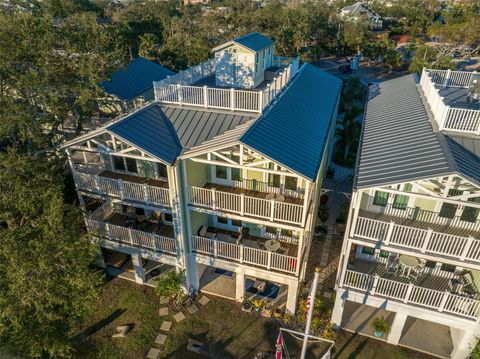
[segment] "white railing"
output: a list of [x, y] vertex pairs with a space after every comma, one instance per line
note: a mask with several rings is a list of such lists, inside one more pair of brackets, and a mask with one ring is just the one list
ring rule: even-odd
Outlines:
[[480, 261], [480, 240], [472, 237], [464, 237], [444, 233], [436, 232], [430, 229], [422, 229], [400, 225], [393, 222], [385, 222], [359, 216], [354, 226], [354, 236], [374, 241], [379, 241], [388, 246], [399, 247], [417, 252], [437, 254], [447, 256], [460, 261]]
[[268, 182], [264, 182], [255, 180], [247, 179], [243, 179], [236, 181], [232, 181], [232, 186], [234, 187], [256, 191], [260, 192], [280, 194], [296, 198], [303, 198], [305, 190], [301, 188], [297, 188], [296, 190], [291, 189], [287, 189], [283, 187], [277, 187], [269, 185]]
[[[206, 65], [197, 65], [202, 68], [195, 71], [187, 70], [159, 82], [154, 82], [155, 99], [160, 102], [208, 108], [224, 109], [234, 111], [240, 111], [261, 113], [264, 108], [273, 100], [286, 85], [291, 78], [298, 72], [299, 64], [298, 58], [293, 58], [290, 62], [276, 78], [263, 90], [250, 90], [217, 88], [205, 86], [191, 86], [197, 81], [214, 73], [214, 63], [210, 62]], [[202, 66], [207, 67], [204, 70]], [[188, 72], [188, 76], [184, 74]]]
[[250, 264], [266, 268], [297, 275], [299, 266], [296, 257], [281, 254], [242, 245], [239, 245], [212, 239], [198, 236], [191, 236], [192, 251], [196, 253], [207, 255], [212, 257], [232, 260], [241, 263]]
[[131, 245], [165, 253], [176, 254], [176, 246], [175, 239], [168, 237], [120, 226], [88, 218], [86, 219], [87, 229], [92, 232], [98, 233], [107, 239], [112, 241]]
[[278, 221], [302, 225], [305, 220], [307, 208], [302, 205], [280, 202], [273, 199], [269, 200], [265, 199], [247, 196], [243, 194], [235, 194], [227, 192], [223, 192], [215, 189], [208, 189], [192, 186], [188, 186], [188, 198], [189, 204], [209, 208], [215, 210], [227, 211], [241, 215], [248, 215], [258, 217], [272, 221]]
[[468, 87], [472, 79], [474, 72], [469, 72], [442, 70], [433, 70], [423, 69], [420, 84], [429, 105], [431, 111], [440, 130], [449, 130], [480, 135], [480, 110], [457, 108], [446, 105], [439, 93], [443, 87]]
[[377, 275], [371, 275], [349, 270], [347, 270], [344, 277], [343, 286], [378, 296], [384, 297], [403, 302], [425, 307], [442, 312], [448, 312], [474, 320], [478, 317], [480, 302], [478, 299], [465, 297], [451, 293], [447, 291], [441, 291], [413, 285], [412, 283], [404, 283], [393, 280], [382, 278]]
[[[480, 219], [473, 221], [468, 221], [462, 220], [462, 217], [457, 215], [452, 218], [447, 218], [439, 216], [439, 212], [424, 210], [417, 208], [410, 207], [396, 208], [393, 203], [388, 203], [384, 206], [379, 206], [374, 204], [374, 197], [368, 196], [368, 200], [361, 206], [361, 210], [363, 210], [374, 213], [378, 213], [385, 215], [427, 223], [436, 224], [444, 226], [453, 227], [474, 231], [480, 231]], [[465, 207], [476, 208], [480, 210], [480, 204], [473, 202], [467, 202], [462, 205]], [[396, 195], [393, 194], [389, 194], [389, 199]]]
[[101, 194], [120, 198], [124, 200], [130, 200], [155, 205], [170, 206], [170, 202], [169, 189], [125, 181], [120, 179], [114, 179], [88, 173], [84, 173], [76, 171], [72, 171], [73, 177], [76, 185], [78, 189], [90, 191]]

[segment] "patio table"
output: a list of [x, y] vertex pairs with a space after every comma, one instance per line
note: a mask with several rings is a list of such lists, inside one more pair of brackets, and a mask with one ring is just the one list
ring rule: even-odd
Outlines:
[[417, 268], [420, 264], [420, 260], [417, 258], [412, 256], [404, 255], [400, 255], [399, 258], [399, 262], [402, 267], [404, 276], [406, 271], [406, 276], [409, 277], [411, 270]]
[[281, 248], [281, 244], [278, 240], [272, 239], [271, 240], [267, 240], [264, 245], [265, 245], [265, 247], [268, 251], [272, 251], [272, 252], [276, 251]]

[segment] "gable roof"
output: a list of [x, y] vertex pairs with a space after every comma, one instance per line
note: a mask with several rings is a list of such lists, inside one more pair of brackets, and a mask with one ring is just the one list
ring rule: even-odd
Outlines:
[[100, 85], [106, 93], [113, 95], [124, 101], [130, 101], [143, 93], [153, 87], [153, 82], [162, 80], [168, 76], [175, 74], [176, 73], [152, 61], [139, 57], [130, 62], [125, 69], [121, 69], [113, 73], [109, 81], [102, 82]]
[[363, 15], [367, 15], [369, 17], [380, 17], [378, 14], [369, 8], [364, 3], [360, 2], [357, 2], [352, 5], [348, 6], [347, 6], [341, 9], [341, 11], [349, 16], [354, 17], [359, 17]]
[[369, 88], [369, 96], [364, 119], [355, 179], [355, 188], [367, 188], [441, 176], [457, 173], [478, 181], [480, 162], [480, 158], [443, 134], [434, 132], [426, 109], [416, 85], [413, 75], [409, 75], [380, 83]]
[[342, 81], [310, 64], [305, 64], [270, 109], [253, 124], [240, 139], [241, 142], [269, 158], [302, 175], [315, 182], [320, 165], [332, 122], [340, 92]]
[[252, 32], [247, 34], [243, 35], [225, 43], [214, 48], [213, 51], [219, 50], [233, 44], [237, 44], [256, 52], [261, 50], [275, 43], [269, 38], [257, 32]]
[[107, 126], [106, 130], [118, 136], [131, 144], [144, 150], [150, 154], [165, 161], [165, 162], [172, 165], [181, 152], [182, 147], [173, 127], [169, 120], [165, 117], [160, 107], [156, 105], [150, 105], [128, 117], [111, 125]]

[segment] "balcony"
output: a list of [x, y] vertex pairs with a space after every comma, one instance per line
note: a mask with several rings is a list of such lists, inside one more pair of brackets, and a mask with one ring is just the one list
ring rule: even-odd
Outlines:
[[366, 293], [369, 295], [381, 297], [437, 311], [451, 314], [469, 319], [476, 320], [478, 316], [480, 307], [479, 292], [475, 289], [473, 294], [457, 294], [452, 292], [452, 280], [458, 278], [455, 274], [437, 269], [426, 269], [413, 281], [406, 277], [388, 272], [384, 263], [373, 262], [361, 260], [356, 260], [354, 265], [346, 271], [343, 283], [343, 287]]
[[304, 207], [304, 199], [273, 193], [268, 193], [210, 183], [206, 183], [203, 187], [188, 186], [188, 198], [189, 204], [198, 207], [235, 214], [246, 217], [259, 218], [273, 222], [278, 222], [303, 226], [304, 224], [310, 200]]
[[423, 69], [420, 85], [428, 103], [431, 111], [440, 130], [445, 130], [476, 135], [480, 135], [480, 103], [471, 103], [468, 99], [468, 88], [474, 78], [474, 72], [443, 70], [435, 70]]
[[173, 227], [169, 225], [161, 223], [159, 219], [150, 219], [145, 216], [128, 216], [114, 211], [112, 204], [108, 201], [99, 207], [86, 219], [87, 229], [92, 232], [100, 234], [106, 240], [118, 243], [121, 243], [141, 248], [169, 254], [176, 255], [176, 245]]
[[196, 235], [191, 236], [192, 252], [205, 255], [210, 257], [230, 260], [235, 262], [247, 264], [270, 270], [291, 274], [298, 275], [299, 266], [297, 262], [298, 244], [279, 241], [281, 247], [268, 251], [265, 244], [268, 238], [257, 237], [248, 234], [229, 231], [212, 227], [208, 227], [206, 232], [202, 237], [199, 229]]
[[250, 90], [230, 89], [215, 87], [209, 79], [215, 74], [215, 60], [210, 60], [188, 69], [159, 82], [154, 82], [155, 99], [162, 103], [166, 103], [227, 110], [260, 113], [264, 110], [273, 99], [277, 97], [292, 77], [297, 73], [299, 66], [299, 62], [298, 58], [289, 59], [280, 57], [277, 57], [275, 61], [278, 67], [283, 67], [282, 71], [271, 81], [262, 83], [259, 88]]
[[[430, 225], [425, 230], [423, 223], [416, 227], [418, 222], [413, 221], [408, 223], [408, 225], [400, 224], [394, 221], [386, 221], [365, 217], [365, 213], [360, 213], [354, 227], [354, 236], [367, 241], [371, 241], [375, 243], [379, 242], [384, 246], [394, 248], [399, 248], [419, 253], [425, 253], [442, 256], [463, 262], [468, 262], [478, 264], [480, 260], [480, 240], [470, 236], [466, 237], [453, 234], [434, 231]], [[479, 237], [479, 232], [471, 232], [474, 236]]]
[[92, 169], [86, 170], [82, 168], [72, 169], [73, 178], [78, 189], [93, 192], [99, 194], [118, 198], [124, 200], [138, 202], [156, 206], [165, 206], [170, 207], [170, 198], [168, 185], [168, 181], [147, 178], [119, 173], [101, 169], [94, 171]]

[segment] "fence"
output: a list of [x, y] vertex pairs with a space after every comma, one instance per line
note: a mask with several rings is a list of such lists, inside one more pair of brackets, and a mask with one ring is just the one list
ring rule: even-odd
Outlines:
[[170, 197], [168, 188], [164, 188], [130, 182], [119, 179], [114, 179], [88, 173], [73, 171], [73, 178], [78, 189], [92, 191], [101, 194], [120, 198], [123, 200], [130, 200], [155, 205], [170, 206]]
[[463, 88], [468, 87], [472, 79], [474, 72], [469, 72], [442, 70], [433, 70], [423, 69], [420, 84], [429, 105], [431, 111], [439, 127], [439, 130], [449, 130], [480, 135], [480, 111], [475, 109], [455, 108], [445, 104], [439, 93], [442, 87], [459, 87]]
[[86, 220], [88, 231], [97, 232], [105, 238], [116, 242], [123, 243], [156, 251], [158, 251], [176, 255], [176, 246], [175, 239], [173, 238], [162, 236], [152, 233], [145, 232], [104, 222], [90, 218]]
[[[209, 60], [206, 65], [202, 64], [196, 66], [162, 81], [154, 83], [155, 99], [159, 102], [193, 106], [207, 108], [224, 109], [234, 111], [254, 112], [259, 113], [273, 100], [286, 85], [291, 78], [298, 72], [299, 62], [298, 58], [294, 58], [284, 70], [263, 90], [251, 90], [216, 88], [205, 86], [191, 86], [197, 81], [214, 73], [214, 64], [213, 60]], [[284, 59], [280, 59], [279, 63], [283, 63]]]
[[298, 265], [296, 257], [281, 254], [259, 249], [212, 239], [198, 236], [191, 236], [192, 251], [195, 252], [217, 258], [221, 258], [231, 260], [242, 263], [252, 264], [258, 266], [266, 268], [269, 270], [272, 269], [293, 274], [297, 274]]
[[371, 275], [353, 271], [347, 270], [344, 277], [343, 286], [371, 294], [421, 306], [436, 310], [440, 312], [447, 312], [476, 320], [478, 313], [480, 304], [479, 300], [454, 294], [447, 291], [441, 291], [413, 285], [412, 283], [405, 283], [379, 277], [378, 275]]
[[210, 208], [214, 210], [222, 210], [235, 213], [242, 215], [249, 215], [266, 219], [272, 221], [276, 220], [301, 225], [304, 223], [307, 209], [302, 205], [275, 201], [274, 199], [270, 200], [247, 196], [243, 194], [237, 194], [219, 191], [215, 189], [208, 189], [192, 186], [188, 186], [188, 199], [190, 204]]
[[423, 253], [430, 253], [443, 255], [461, 261], [480, 261], [480, 240], [470, 237], [463, 237], [450, 234], [435, 232], [430, 229], [423, 229], [400, 225], [393, 222], [385, 222], [359, 216], [354, 228], [354, 236], [370, 240], [383, 242], [384, 245], [400, 247]]

